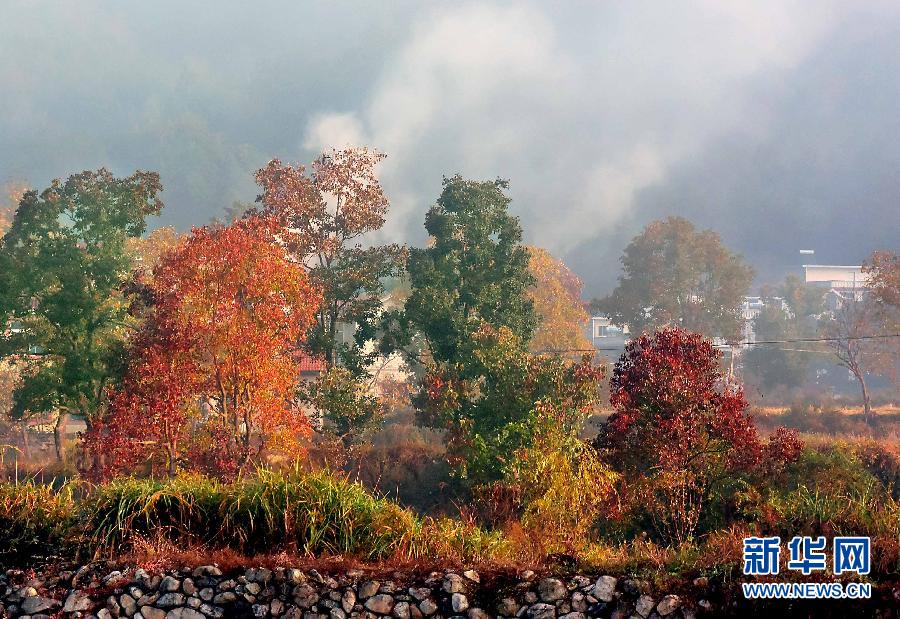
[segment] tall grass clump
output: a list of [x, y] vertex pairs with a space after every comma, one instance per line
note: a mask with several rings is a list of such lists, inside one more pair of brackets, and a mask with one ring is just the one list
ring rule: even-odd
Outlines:
[[19, 484], [0, 483], [0, 565], [23, 565], [38, 560], [62, 554], [73, 548], [77, 541], [74, 534], [75, 506], [71, 485], [66, 485], [56, 491], [50, 486], [27, 481]]
[[161, 480], [154, 479], [118, 478], [107, 484], [93, 488], [81, 503], [79, 512], [93, 552], [114, 551], [130, 543], [138, 536], [162, 535], [172, 540], [190, 543], [210, 543], [218, 533], [220, 519], [219, 512], [224, 490], [220, 483], [202, 476], [193, 475]]
[[388, 500], [371, 496], [361, 485], [323, 471], [310, 473], [259, 471], [255, 476], [226, 487], [221, 507], [222, 527], [221, 533], [222, 541], [235, 540], [244, 552], [269, 552], [276, 540], [288, 549], [312, 555], [326, 554], [347, 555], [369, 559], [377, 559], [399, 554], [408, 555], [414, 545], [419, 523], [411, 512]]

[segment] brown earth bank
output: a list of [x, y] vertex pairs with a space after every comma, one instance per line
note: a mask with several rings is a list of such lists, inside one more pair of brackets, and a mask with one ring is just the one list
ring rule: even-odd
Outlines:
[[339, 562], [317, 566], [220, 568], [214, 565], [158, 569], [108, 562], [34, 570], [11, 569], [0, 575], [0, 615], [6, 617], [108, 619], [121, 616], [136, 619], [219, 619], [227, 617], [281, 617], [299, 619], [487, 619], [493, 618], [548, 619], [628, 618], [633, 619], [687, 619], [703, 617], [749, 617], [767, 613], [774, 617], [874, 617], [886, 619], [900, 616], [900, 581], [875, 584], [870, 600], [745, 601], [738, 583], [725, 584], [701, 578], [673, 585], [670, 591], [657, 590], [648, 582], [623, 576], [590, 574], [536, 573], [530, 570], [403, 567], [350, 567]]

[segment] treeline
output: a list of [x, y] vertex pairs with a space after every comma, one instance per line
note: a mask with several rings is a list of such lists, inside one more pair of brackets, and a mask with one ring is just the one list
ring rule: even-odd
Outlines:
[[[822, 531], [839, 523], [872, 533], [888, 564], [900, 556], [889, 544], [898, 511], [890, 483], [877, 476], [895, 461], [889, 452], [872, 466], [860, 457], [806, 448], [796, 433], [780, 428], [767, 437], [758, 435], [742, 388], [722, 367], [722, 354], [704, 334], [733, 335], [750, 272], [711, 232], [697, 232], [682, 219], [654, 223], [626, 249], [622, 283], [607, 303], [610, 313], [639, 329], [610, 373], [589, 352], [581, 356], [546, 352], [548, 343], [557, 349], [581, 349], [584, 314], [577, 277], [542, 250], [523, 246], [520, 222], [510, 214], [506, 182], [448, 177], [424, 221], [430, 240], [424, 248], [372, 244], [369, 237], [383, 226], [389, 205], [375, 172], [382, 155], [362, 148], [328, 152], [307, 168], [272, 161], [255, 175], [261, 191], [257, 202], [229, 223], [214, 223], [181, 236], [162, 231], [143, 238], [147, 219], [162, 209], [160, 178], [145, 171], [120, 179], [104, 170], [83, 173], [23, 195], [0, 248], [0, 317], [7, 327], [0, 354], [13, 370], [12, 418], [51, 417], [59, 424], [75, 413], [88, 424], [77, 448], [77, 468], [88, 481], [105, 482], [125, 475], [161, 479], [189, 472], [228, 482], [253, 478], [259, 468], [312, 467], [310, 453], [318, 441], [331, 441], [344, 451], [351, 451], [383, 417], [387, 398], [372, 387], [386, 358], [401, 358], [410, 372], [406, 392], [418, 424], [440, 432], [446, 458], [474, 519], [492, 528], [525, 531], [527, 542], [547, 552], [575, 552], [591, 542], [632, 540], [647, 531], [655, 542], [677, 546], [737, 528]], [[827, 481], [812, 464], [821, 460], [843, 485], [830, 487], [836, 503], [818, 513], [809, 489]], [[873, 267], [877, 303], [888, 308], [896, 258]], [[614, 410], [595, 440], [586, 440], [582, 429], [606, 398]], [[320, 363], [317, 377], [303, 375]]]

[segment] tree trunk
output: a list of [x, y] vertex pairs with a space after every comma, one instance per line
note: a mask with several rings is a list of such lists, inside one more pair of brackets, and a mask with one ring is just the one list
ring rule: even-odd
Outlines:
[[864, 409], [864, 418], [867, 424], [872, 428], [875, 424], [875, 418], [872, 412], [870, 398], [864, 374], [858, 366], [855, 366], [852, 371], [860, 386]]
[[24, 462], [28, 462], [30, 454], [28, 435], [27, 421], [23, 420], [21, 423], [21, 446], [22, 444], [21, 452], [22, 458]]
[[54, 427], [54, 440], [57, 460], [60, 464], [64, 461], [63, 446], [68, 420], [68, 413], [61, 411], [58, 414], [55, 426]]

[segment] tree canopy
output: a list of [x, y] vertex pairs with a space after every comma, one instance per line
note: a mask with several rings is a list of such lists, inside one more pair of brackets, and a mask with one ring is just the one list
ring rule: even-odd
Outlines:
[[0, 250], [0, 317], [11, 327], [9, 336], [0, 342], [0, 357], [15, 356], [24, 361], [22, 379], [14, 394], [14, 413], [21, 416], [29, 411], [61, 410], [83, 414], [89, 425], [104, 408], [106, 387], [119, 375], [125, 338], [133, 325], [124, 286], [130, 276], [134, 257], [125, 244], [144, 233], [147, 216], [158, 214], [163, 205], [159, 197], [162, 187], [157, 173], [139, 171], [128, 177], [116, 178], [106, 169], [74, 175], [64, 182], [55, 179], [44, 192], [26, 191], [21, 199], [11, 226], [4, 236]]
[[649, 224], [626, 248], [622, 257], [623, 271], [617, 287], [610, 296], [595, 303], [599, 310], [606, 311], [617, 322], [629, 325], [634, 334], [667, 326], [676, 326], [712, 337], [721, 337], [736, 342], [740, 337], [742, 321], [740, 313], [741, 303], [752, 281], [753, 271], [739, 256], [732, 253], [724, 246], [718, 234], [710, 230], [698, 231], [690, 221], [680, 217], [669, 217]]
[[431, 238], [430, 247], [411, 250], [408, 262], [411, 292], [405, 306], [405, 318], [423, 337], [434, 362], [455, 363], [472, 337], [485, 323], [496, 329], [506, 327], [525, 344], [530, 340], [537, 322], [532, 301], [527, 293], [534, 280], [528, 269], [529, 253], [521, 243], [522, 231], [518, 219], [508, 213], [510, 200], [505, 193], [508, 184], [501, 180], [484, 182], [467, 180], [458, 175], [444, 180], [442, 194], [426, 216], [425, 227]]

